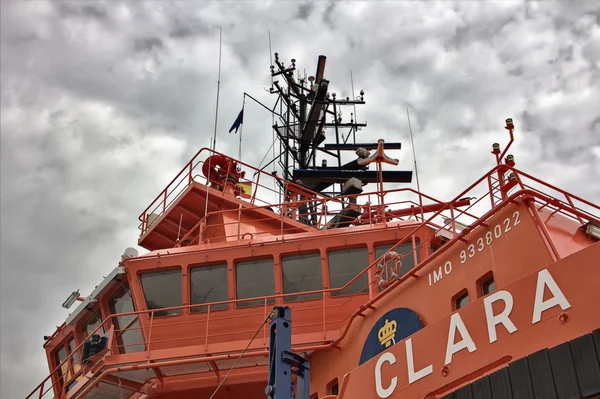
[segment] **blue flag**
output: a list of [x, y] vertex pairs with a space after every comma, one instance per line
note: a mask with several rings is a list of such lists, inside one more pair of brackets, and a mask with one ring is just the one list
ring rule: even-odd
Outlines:
[[235, 129], [235, 133], [237, 133], [237, 131], [240, 126], [243, 122], [243, 115], [244, 109], [242, 108], [237, 118], [229, 130], [229, 134], [230, 133]]

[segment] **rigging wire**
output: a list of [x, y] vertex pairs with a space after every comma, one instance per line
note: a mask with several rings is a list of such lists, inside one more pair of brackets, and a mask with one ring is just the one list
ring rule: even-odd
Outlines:
[[225, 376], [221, 381], [209, 399], [213, 399], [216, 394], [222, 385], [233, 370], [239, 361], [245, 353], [263, 327], [272, 317], [273, 312], [270, 312], [265, 319], [261, 324], [257, 330], [254, 335], [245, 348], [236, 360]]

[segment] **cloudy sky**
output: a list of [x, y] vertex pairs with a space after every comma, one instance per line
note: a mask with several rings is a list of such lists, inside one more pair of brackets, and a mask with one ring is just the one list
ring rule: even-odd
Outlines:
[[[596, 203], [600, 202], [600, 8], [598, 1], [504, 1], [482, 4], [476, 1], [304, 2], [245, 1], [212, 3], [208, 1], [152, 2], [78, 0], [69, 2], [1, 1], [1, 397], [23, 398], [48, 372], [42, 347], [43, 335], [51, 334], [69, 313], [59, 305], [76, 288], [86, 296], [117, 263], [124, 249], [137, 243], [137, 216], [200, 147], [207, 146], [213, 132], [219, 45], [219, 27], [223, 28], [222, 67], [217, 149], [237, 156], [237, 137], [226, 133], [241, 107], [244, 90], [271, 105], [274, 100], [264, 89], [270, 85], [268, 30], [283, 62], [296, 57], [298, 68], [312, 75], [319, 53], [327, 56], [326, 76], [343, 98], [350, 94], [350, 69], [357, 91], [364, 88], [367, 105], [358, 110], [358, 118], [369, 126], [360, 133], [359, 142], [383, 138], [405, 143], [404, 151], [396, 154], [405, 170], [412, 168], [405, 108], [410, 107], [422, 190], [447, 201], [494, 166], [489, 150], [493, 142], [505, 143], [504, 119], [512, 117], [518, 129], [513, 152], [520, 168]], [[258, 164], [271, 144], [270, 115], [258, 106], [246, 104], [243, 160]]]

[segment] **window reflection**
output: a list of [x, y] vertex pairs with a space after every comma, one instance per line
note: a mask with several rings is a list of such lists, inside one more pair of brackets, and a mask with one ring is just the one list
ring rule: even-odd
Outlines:
[[[112, 318], [115, 329], [115, 335], [120, 353], [131, 353], [144, 351], [143, 338], [141, 332], [137, 315], [125, 315]], [[135, 312], [132, 297], [128, 286], [124, 286], [112, 296], [109, 302], [109, 307], [111, 314], [117, 314]]]
[[[286, 256], [282, 257], [283, 289], [286, 294], [290, 293], [312, 291], [322, 289], [321, 260], [319, 251], [314, 253]], [[309, 294], [289, 296], [284, 297], [284, 302], [317, 298], [322, 297], [322, 293]]]
[[[140, 278], [148, 310], [182, 306], [182, 284], [181, 269], [147, 273], [142, 274]], [[173, 309], [169, 310], [154, 311], [154, 317], [182, 314], [182, 309]]]
[[[274, 264], [273, 259], [257, 259], [255, 260], [243, 261], [236, 263], [236, 295], [237, 299], [250, 298], [274, 295], [275, 293]], [[238, 302], [238, 307], [258, 305], [264, 305], [264, 300], [260, 300], [244, 301]], [[275, 302], [275, 298], [271, 298], [266, 302], [270, 304]]]
[[[221, 263], [215, 265], [192, 267], [190, 271], [190, 288], [191, 304], [201, 304], [228, 300], [228, 282], [227, 263]], [[228, 303], [211, 305], [210, 310], [218, 310], [228, 308]], [[207, 311], [208, 306], [198, 306], [190, 308], [192, 312], [202, 312]]]
[[[362, 271], [369, 266], [368, 254], [368, 250], [365, 246], [364, 248], [354, 248], [332, 251], [328, 253], [328, 261], [330, 284], [331, 288], [337, 288], [342, 287], [358, 275]], [[368, 275], [364, 272], [353, 284], [341, 291], [333, 291], [332, 296], [348, 295], [355, 294], [359, 292], [364, 293], [368, 293]]]

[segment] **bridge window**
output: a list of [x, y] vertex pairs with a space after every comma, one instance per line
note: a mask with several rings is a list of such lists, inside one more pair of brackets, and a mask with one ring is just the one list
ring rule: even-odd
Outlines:
[[[227, 301], [229, 297], [228, 294], [228, 277], [227, 262], [217, 264], [204, 266], [195, 265], [190, 268], [190, 288], [191, 304], [203, 304], [212, 302]], [[210, 310], [219, 310], [228, 308], [228, 303], [211, 305]], [[192, 312], [207, 312], [208, 306], [198, 306], [190, 308]]]
[[[272, 258], [268, 259], [264, 258], [237, 262], [236, 267], [236, 299], [252, 298], [275, 295], [274, 262]], [[238, 307], [264, 305], [265, 300], [254, 300], [238, 302]], [[275, 303], [275, 298], [270, 298], [267, 302], [269, 305]]]
[[[55, 360], [57, 368], [60, 364], [60, 367], [57, 371], [61, 387], [67, 382], [68, 384], [66, 391], [69, 391], [77, 382], [81, 378], [79, 377], [71, 382], [69, 381], [80, 371], [81, 365], [78, 363], [79, 359], [79, 355], [76, 349], [76, 343], [74, 339], [70, 338], [67, 343], [60, 347], [55, 353]], [[69, 360], [65, 361], [68, 356]], [[62, 365], [61, 364], [64, 361]]]
[[[62, 346], [56, 351], [55, 356], [56, 365], [61, 367], [57, 370], [60, 381], [61, 387], [64, 383], [64, 376], [67, 376], [67, 379], [69, 379], [68, 374], [68, 369], [69, 367], [68, 362], [65, 361], [67, 358], [67, 351], [66, 346]], [[64, 361], [62, 365], [61, 364]]]
[[95, 309], [90, 311], [90, 316], [87, 320], [82, 326], [81, 329], [83, 338], [85, 339], [92, 338], [89, 336], [93, 334], [97, 334], [101, 335], [104, 334], [104, 325], [97, 330], [98, 325], [99, 327], [102, 322], [102, 318], [99, 310]]
[[[344, 286], [366, 268], [369, 264], [368, 254], [368, 250], [365, 246], [364, 248], [352, 248], [332, 251], [328, 253], [329, 276], [331, 288], [339, 288]], [[343, 290], [339, 291], [335, 291], [330, 294], [333, 296], [349, 295], [359, 293], [368, 293], [368, 276], [366, 272], [358, 278], [354, 283]]]
[[[319, 252], [305, 254], [285, 256], [282, 257], [283, 289], [285, 294], [292, 293], [319, 290], [323, 289], [321, 270], [321, 258]], [[305, 294], [283, 297], [285, 302], [318, 298], [322, 297], [322, 293], [313, 293], [311, 294]]]
[[[393, 250], [400, 255], [407, 255], [402, 261], [402, 265], [400, 269], [400, 276], [402, 276], [414, 267], [415, 264], [414, 259], [414, 255], [413, 251], [412, 242], [408, 242], [400, 245]], [[391, 243], [389, 244], [383, 244], [375, 246], [375, 253], [376, 259], [384, 255], [387, 251], [393, 247], [397, 243]], [[417, 261], [420, 261], [419, 246], [419, 239], [415, 239], [416, 250], [417, 254]]]
[[[115, 335], [120, 353], [131, 353], [144, 351], [144, 346], [138, 319], [137, 315], [126, 315], [113, 318], [115, 330]], [[118, 314], [135, 312], [133, 302], [129, 288], [125, 286], [121, 288], [109, 299], [108, 303], [111, 314]]]
[[[182, 274], [181, 269], [147, 273], [143, 273], [140, 278], [148, 310], [182, 306]], [[160, 316], [175, 315], [183, 313], [181, 309], [174, 309], [170, 310], [154, 311], [154, 317]]]

